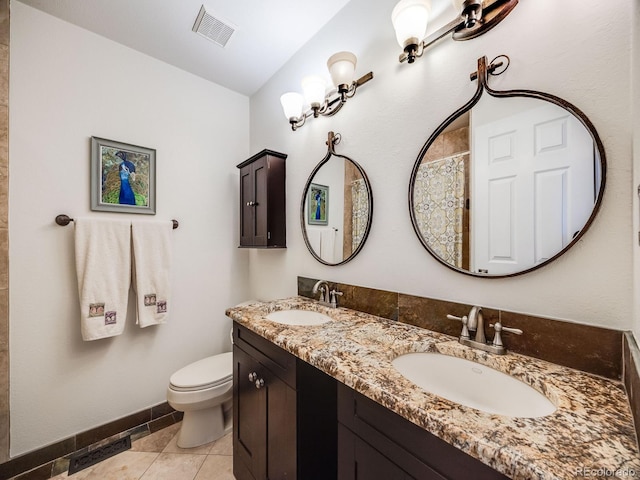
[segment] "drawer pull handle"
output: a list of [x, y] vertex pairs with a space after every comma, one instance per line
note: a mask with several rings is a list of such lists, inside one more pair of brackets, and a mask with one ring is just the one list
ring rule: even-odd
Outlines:
[[257, 380], [258, 376], [256, 372], [250, 372], [248, 376], [249, 382], [253, 383], [254, 382]]
[[255, 382], [256, 389], [260, 389], [264, 387], [264, 381], [261, 377], [259, 380], [258, 378]]

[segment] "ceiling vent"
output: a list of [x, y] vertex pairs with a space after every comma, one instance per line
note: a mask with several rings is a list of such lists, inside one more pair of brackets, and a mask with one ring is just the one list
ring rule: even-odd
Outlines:
[[236, 27], [227, 22], [220, 19], [207, 12], [203, 4], [192, 29], [192, 30], [197, 33], [219, 45], [225, 47], [232, 35], [235, 31]]

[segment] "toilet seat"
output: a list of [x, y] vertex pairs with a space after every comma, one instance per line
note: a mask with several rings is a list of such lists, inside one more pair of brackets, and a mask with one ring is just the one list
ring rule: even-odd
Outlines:
[[190, 364], [174, 373], [170, 378], [170, 389], [181, 392], [197, 391], [206, 389], [221, 385], [232, 381], [233, 377], [232, 371], [233, 369], [232, 351], [208, 357]]

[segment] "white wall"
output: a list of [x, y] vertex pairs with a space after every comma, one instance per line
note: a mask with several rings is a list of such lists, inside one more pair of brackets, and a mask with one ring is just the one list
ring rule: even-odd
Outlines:
[[[250, 267], [254, 295], [267, 299], [296, 294], [296, 275], [300, 275], [521, 312], [620, 329], [630, 329], [633, 306], [632, 224], [631, 218], [632, 184], [630, 82], [632, 3], [625, 0], [606, 2], [594, 0], [548, 0], [522, 1], [505, 21], [483, 36], [468, 42], [441, 41], [412, 65], [397, 63], [399, 48], [389, 19], [396, 0], [353, 0], [251, 99], [251, 150], [267, 147], [287, 153], [288, 243], [287, 255], [252, 251]], [[507, 279], [480, 279], [459, 274], [441, 265], [422, 248], [411, 226], [407, 202], [410, 172], [422, 145], [441, 122], [469, 99], [477, 87], [468, 77], [476, 68], [477, 58], [485, 54], [489, 60], [502, 53], [511, 56], [511, 66], [503, 76], [491, 78], [490, 83], [496, 89], [533, 89], [555, 94], [578, 106], [591, 119], [603, 140], [608, 162], [606, 191], [600, 212], [590, 229], [570, 251], [550, 265], [529, 274]], [[374, 200], [373, 223], [370, 235], [358, 257], [342, 267], [321, 266], [306, 250], [299, 225], [298, 205], [307, 176], [326, 151], [325, 140], [329, 129], [343, 136], [336, 150], [360, 163], [371, 180]], [[312, 119], [296, 133], [290, 130], [279, 105], [279, 95], [290, 90], [299, 90], [299, 80], [306, 74], [323, 70], [327, 57], [339, 50], [352, 50], [358, 57], [357, 75], [373, 70], [374, 76], [335, 117]], [[453, 7], [448, 7], [445, 17], [453, 18]]]
[[[10, 270], [11, 456], [19, 454], [165, 401], [169, 375], [187, 363], [229, 349], [230, 320], [224, 315], [224, 309], [247, 297], [248, 254], [238, 248], [238, 174], [235, 165], [249, 156], [249, 99], [14, 1], [11, 5], [10, 139]], [[173, 300], [168, 324], [139, 330], [135, 325], [131, 300], [127, 325], [123, 336], [84, 343], [80, 337], [78, 300], [73, 252], [73, 226], [63, 228], [54, 224], [55, 215], [130, 218], [141, 216], [89, 211], [90, 139], [92, 135], [157, 149], [157, 220], [179, 219], [180, 227], [174, 233]]]

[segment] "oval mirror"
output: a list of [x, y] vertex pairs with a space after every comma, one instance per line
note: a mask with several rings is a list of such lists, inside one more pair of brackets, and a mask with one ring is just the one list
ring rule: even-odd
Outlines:
[[[568, 250], [585, 232], [593, 220], [600, 205], [604, 189], [606, 166], [603, 146], [592, 124], [580, 110], [560, 98], [540, 92], [525, 90], [495, 91], [487, 86], [487, 77], [496, 67], [493, 63], [487, 67], [484, 57], [478, 61], [478, 89], [470, 102], [446, 119], [431, 136], [420, 152], [411, 175], [409, 199], [412, 224], [422, 244], [441, 263], [462, 273], [485, 277], [504, 277], [522, 274], [547, 264]], [[482, 97], [483, 89], [489, 94]]]
[[341, 265], [353, 259], [362, 249], [370, 230], [373, 206], [371, 187], [368, 178], [359, 164], [346, 156], [335, 154], [334, 145], [339, 143], [340, 135], [329, 132], [327, 155], [319, 162], [310, 175], [304, 188], [301, 203], [300, 216], [304, 240], [309, 251], [318, 261], [326, 265]]

